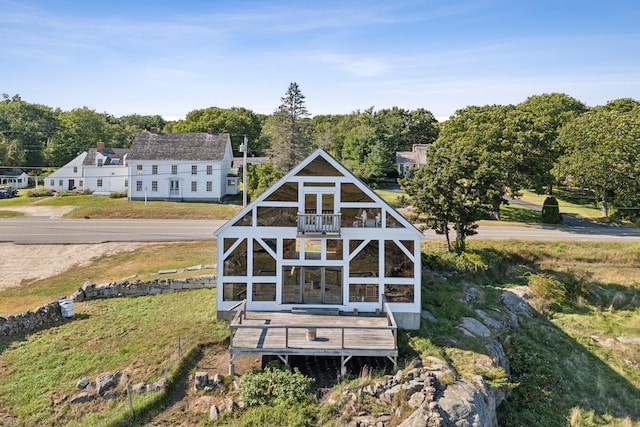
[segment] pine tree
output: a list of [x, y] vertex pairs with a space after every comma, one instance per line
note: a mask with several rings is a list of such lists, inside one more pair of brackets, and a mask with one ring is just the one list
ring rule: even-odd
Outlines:
[[292, 82], [289, 86], [285, 96], [280, 99], [282, 103], [266, 123], [264, 131], [268, 134], [271, 140], [271, 148], [266, 151], [275, 168], [282, 172], [286, 172], [303, 160], [307, 156], [309, 148], [309, 139], [307, 128], [310, 122], [308, 118], [309, 114], [305, 105], [305, 98], [296, 82]]

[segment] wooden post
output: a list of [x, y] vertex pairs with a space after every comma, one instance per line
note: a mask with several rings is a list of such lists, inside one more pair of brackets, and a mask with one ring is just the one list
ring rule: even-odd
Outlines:
[[128, 403], [133, 416], [134, 412], [134, 411], [132, 403], [132, 398], [130, 388], [130, 384], [128, 383], [127, 382], [126, 389], [128, 399]]

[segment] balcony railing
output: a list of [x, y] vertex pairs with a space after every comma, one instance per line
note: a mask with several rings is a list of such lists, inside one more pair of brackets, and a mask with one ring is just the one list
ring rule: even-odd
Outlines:
[[297, 224], [298, 222], [298, 234], [313, 234], [326, 235], [328, 234], [333, 235], [340, 234], [341, 214], [329, 213], [298, 213]]

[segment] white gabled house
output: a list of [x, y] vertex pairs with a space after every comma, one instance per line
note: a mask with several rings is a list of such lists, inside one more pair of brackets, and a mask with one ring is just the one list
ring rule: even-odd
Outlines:
[[219, 318], [229, 318], [229, 310], [245, 299], [247, 311], [290, 311], [298, 309], [325, 309], [348, 313], [380, 313], [383, 302], [387, 301], [400, 328], [415, 329], [420, 328], [421, 298], [421, 257], [420, 244], [423, 234], [365, 184], [325, 151], [318, 149], [215, 232], [217, 239], [217, 310]]
[[18, 189], [27, 188], [29, 184], [29, 177], [27, 173], [24, 172], [9, 171], [0, 173], [0, 186], [9, 186], [13, 188]]
[[231, 174], [233, 156], [229, 134], [217, 134], [210, 131], [206, 133], [159, 133], [153, 127], [151, 132], [141, 132], [136, 135], [131, 145], [128, 160], [130, 178], [129, 199], [134, 200], [208, 201], [219, 202], [226, 195], [235, 195], [238, 191], [238, 179], [236, 175]]
[[128, 149], [116, 148], [117, 149], [105, 148], [104, 142], [97, 142], [96, 147], [85, 151], [50, 175], [45, 180], [45, 186], [58, 191], [90, 191], [95, 194], [107, 194], [127, 191], [128, 183], [128, 172], [127, 163]]

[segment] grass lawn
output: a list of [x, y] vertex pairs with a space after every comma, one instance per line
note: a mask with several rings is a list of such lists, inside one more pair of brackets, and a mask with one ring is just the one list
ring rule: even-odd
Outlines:
[[[128, 280], [152, 280], [158, 277], [157, 272], [161, 270], [174, 269], [180, 269], [196, 265], [215, 264], [216, 250], [216, 241], [211, 241], [198, 242], [150, 244], [130, 252], [121, 252], [114, 255], [96, 257], [90, 264], [72, 267], [64, 272], [55, 276], [44, 279], [24, 282], [19, 286], [0, 291], [0, 315], [4, 316], [15, 314], [41, 306], [62, 296], [68, 296], [83, 285], [87, 281], [98, 284], [122, 280], [127, 277], [136, 276]], [[214, 274], [213, 270], [202, 270], [194, 272], [189, 275]], [[163, 275], [163, 277], [181, 277], [177, 274]]]
[[[64, 402], [58, 405], [52, 404], [66, 396], [77, 394], [75, 387], [80, 376], [85, 375], [94, 380], [102, 372], [124, 371], [128, 376], [130, 383], [155, 382], [163, 375], [176, 373], [180, 368], [177, 350], [179, 337], [183, 356], [198, 344], [223, 341], [228, 335], [225, 322], [215, 321], [215, 290], [198, 290], [150, 297], [109, 299], [74, 304], [77, 319], [24, 337], [0, 340], [0, 418], [10, 415], [17, 417], [21, 426], [108, 426], [128, 419], [130, 412], [125, 393], [109, 401], [99, 398], [87, 404], [73, 405]], [[164, 391], [139, 395], [133, 394], [133, 408], [143, 414], [153, 409], [164, 396]]]
[[[560, 213], [564, 213], [575, 214], [581, 217], [589, 219], [597, 219], [601, 218], [601, 211], [598, 203], [597, 205], [594, 197], [588, 195], [583, 191], [555, 187], [553, 196], [558, 201]], [[539, 195], [529, 191], [523, 191], [522, 200], [542, 206], [548, 195]], [[610, 207], [609, 215], [612, 215], [616, 210]]]

